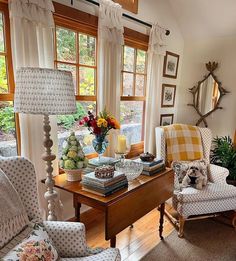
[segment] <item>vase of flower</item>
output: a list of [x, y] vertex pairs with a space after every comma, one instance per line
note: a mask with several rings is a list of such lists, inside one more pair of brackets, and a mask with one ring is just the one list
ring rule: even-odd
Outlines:
[[96, 135], [92, 142], [92, 143], [94, 150], [98, 153], [99, 157], [99, 162], [101, 162], [102, 155], [103, 155], [106, 150], [107, 146], [108, 148], [109, 143], [107, 139], [105, 139], [107, 138], [102, 136]]
[[80, 122], [81, 127], [82, 126], [87, 127], [90, 132], [91, 135], [92, 133], [95, 137], [92, 142], [93, 147], [96, 152], [97, 152], [99, 156], [98, 158], [99, 162], [101, 162], [101, 158], [103, 154], [108, 146], [108, 141], [106, 137], [111, 129], [120, 129], [120, 125], [119, 122], [104, 109], [102, 112], [100, 112], [96, 117], [92, 112], [88, 112], [88, 116], [84, 117]]

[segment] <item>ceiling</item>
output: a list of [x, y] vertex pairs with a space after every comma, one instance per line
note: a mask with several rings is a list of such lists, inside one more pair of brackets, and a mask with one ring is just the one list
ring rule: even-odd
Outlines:
[[168, 0], [173, 13], [176, 19], [184, 38], [220, 37], [227, 36], [236, 36], [236, 0]]

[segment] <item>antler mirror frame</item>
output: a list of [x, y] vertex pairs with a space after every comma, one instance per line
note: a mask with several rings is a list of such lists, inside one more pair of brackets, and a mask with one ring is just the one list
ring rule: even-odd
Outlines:
[[196, 111], [200, 117], [195, 126], [199, 126], [202, 121], [206, 127], [209, 127], [206, 120], [206, 116], [207, 117], [215, 111], [219, 109], [224, 109], [220, 106], [219, 106], [222, 98], [225, 94], [229, 93], [227, 90], [222, 87], [222, 83], [218, 80], [214, 73], [218, 66], [218, 63], [214, 62], [210, 62], [206, 63], [206, 68], [209, 72], [208, 74], [204, 76], [203, 80], [199, 81], [197, 85], [189, 89], [193, 96], [193, 103], [187, 105], [194, 107]]

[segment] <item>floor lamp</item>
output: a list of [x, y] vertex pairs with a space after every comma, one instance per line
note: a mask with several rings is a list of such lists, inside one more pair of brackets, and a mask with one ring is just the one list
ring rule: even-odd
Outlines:
[[54, 189], [53, 171], [52, 162], [57, 156], [51, 152], [51, 149], [53, 142], [50, 137], [51, 126], [50, 126], [49, 115], [59, 115], [72, 114], [76, 112], [76, 105], [72, 75], [70, 72], [63, 71], [52, 69], [32, 68], [24, 67], [16, 71], [16, 80], [14, 104], [14, 111], [21, 113], [43, 115], [44, 117], [43, 125], [44, 135], [44, 139], [43, 143], [45, 148], [45, 152], [42, 156], [42, 158], [46, 163], [46, 170], [47, 174], [46, 181], [47, 191], [44, 196], [48, 203], [48, 220], [52, 221], [57, 219], [55, 212], [55, 201], [57, 198], [57, 193]]

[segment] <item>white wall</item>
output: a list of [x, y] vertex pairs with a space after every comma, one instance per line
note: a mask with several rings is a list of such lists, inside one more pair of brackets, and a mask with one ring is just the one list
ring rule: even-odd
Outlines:
[[[127, 11], [123, 11], [137, 17], [138, 18], [147, 22], [154, 23], [158, 22], [162, 26], [169, 29], [171, 33], [167, 38], [168, 50], [169, 51], [176, 53], [180, 55], [180, 60], [178, 74], [178, 78], [175, 80], [167, 78], [163, 78], [163, 83], [170, 84], [177, 84], [177, 90], [179, 87], [180, 77], [184, 43], [183, 38], [177, 24], [171, 9], [168, 2], [163, 0], [139, 0], [139, 8], [138, 15], [132, 14]], [[72, 198], [70, 194], [63, 192], [61, 195], [61, 199], [64, 205], [64, 218], [67, 219], [74, 215], [72, 204]], [[83, 1], [74, 0], [74, 8], [76, 8], [94, 15], [98, 15], [98, 7], [96, 7]], [[148, 34], [148, 29], [145, 27], [134, 22], [124, 19], [124, 24], [125, 26], [137, 31]], [[161, 109], [161, 113], [175, 113], [176, 107], [174, 108]], [[57, 0], [54, 2], [58, 2], [70, 6], [70, 1], [66, 0]], [[159, 117], [159, 115], [156, 116]]]
[[231, 92], [223, 97], [221, 105], [224, 110], [218, 110], [208, 117], [207, 120], [209, 128], [213, 131], [213, 136], [229, 135], [233, 136], [234, 131], [236, 127], [236, 54], [235, 50], [236, 44], [236, 36], [234, 37], [218, 37], [207, 39], [186, 39], [185, 44], [183, 61], [181, 79], [177, 94], [179, 98], [178, 101], [178, 114], [177, 121], [182, 123], [195, 124], [198, 118], [198, 116], [194, 109], [186, 105], [192, 101], [192, 95], [188, 92], [188, 88], [190, 88], [197, 84], [207, 72], [205, 65], [208, 61], [215, 61], [219, 63], [219, 68], [214, 72], [222, 83], [222, 86]]

